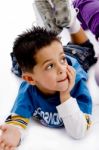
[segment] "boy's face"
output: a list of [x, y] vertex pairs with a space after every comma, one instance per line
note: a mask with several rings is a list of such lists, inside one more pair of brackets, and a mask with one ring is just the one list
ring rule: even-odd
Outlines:
[[33, 80], [33, 82], [31, 81], [30, 83], [34, 85], [35, 84], [42, 92], [47, 94], [54, 93], [57, 91], [65, 91], [68, 87], [68, 79], [66, 71], [68, 65], [65, 56], [61, 43], [55, 41], [51, 43], [52, 44], [41, 49], [40, 50], [36, 55], [35, 57], [37, 62], [37, 64], [33, 69], [33, 73], [30, 73], [30, 75]]

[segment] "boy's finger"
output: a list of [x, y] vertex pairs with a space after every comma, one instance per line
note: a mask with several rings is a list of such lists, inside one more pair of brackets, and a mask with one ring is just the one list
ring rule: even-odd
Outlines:
[[70, 76], [73, 76], [73, 74], [70, 68], [68, 66], [67, 70], [67, 74]]
[[73, 67], [68, 65], [68, 67], [67, 67], [69, 71], [74, 73], [75, 72], [76, 72], [74, 68]]
[[2, 141], [3, 141], [1, 137], [0, 138], [0, 148], [1, 146]]
[[68, 78], [70, 83], [72, 79], [72, 75], [70, 71], [68, 70], [67, 71]]
[[1, 148], [4, 148], [5, 147], [5, 143], [2, 141], [0, 144]]
[[68, 70], [67, 69], [67, 73], [70, 84], [70, 85], [74, 84], [72, 83], [75, 82], [75, 75], [71, 75], [73, 74]]
[[2, 134], [2, 130], [0, 128], [0, 137]]
[[7, 128], [6, 125], [0, 125], [0, 129], [3, 131], [6, 131]]
[[76, 72], [74, 68], [68, 65], [68, 66], [67, 70], [74, 76], [76, 76]]
[[10, 150], [16, 150], [16, 147], [11, 147]]
[[11, 147], [7, 146], [6, 145], [5, 150], [10, 150], [10, 148]]
[[9, 150], [13, 147], [12, 146], [8, 144], [6, 145], [4, 150]]

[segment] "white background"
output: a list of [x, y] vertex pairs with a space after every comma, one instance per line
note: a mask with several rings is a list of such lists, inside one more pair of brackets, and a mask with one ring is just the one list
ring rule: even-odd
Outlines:
[[[33, 23], [35, 23], [35, 18], [32, 4], [34, 0], [1, 0], [0, 3], [0, 125], [3, 122], [9, 113], [15, 99], [19, 85], [21, 81], [20, 79], [16, 77], [12, 72], [11, 74], [11, 62], [10, 53], [12, 50], [13, 42], [17, 35], [22, 33], [24, 30], [32, 27]], [[65, 134], [64, 129], [50, 129], [42, 126], [32, 120], [31, 121], [28, 128], [26, 133], [26, 137], [22, 144], [19, 148], [19, 150], [72, 150], [99, 150], [99, 141], [98, 143], [99, 135], [99, 105], [95, 105], [99, 103], [99, 88], [96, 84], [94, 78], [94, 66], [90, 69], [89, 74], [89, 78], [88, 85], [92, 95], [93, 99], [94, 106], [93, 113], [93, 126], [90, 133], [82, 140], [78, 141], [76, 141], [72, 139]], [[95, 49], [98, 54], [99, 46], [95, 40], [93, 35], [89, 32], [88, 31], [88, 35], [91, 40], [95, 45]], [[62, 36], [63, 36], [62, 41], [63, 43], [67, 43], [70, 37], [69, 36], [67, 32], [68, 31], [63, 31]]]

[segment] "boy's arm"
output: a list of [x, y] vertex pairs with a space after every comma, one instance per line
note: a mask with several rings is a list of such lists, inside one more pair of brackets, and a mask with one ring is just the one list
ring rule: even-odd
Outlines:
[[82, 28], [81, 26], [80, 29], [78, 32], [71, 34], [70, 34], [72, 42], [75, 44], [82, 44], [86, 42], [87, 40], [88, 42], [88, 38], [86, 34], [85, 33], [85, 32]]
[[[77, 139], [83, 138], [86, 133], [86, 132], [90, 126], [91, 125], [90, 116], [92, 109], [92, 100], [88, 89], [86, 83], [86, 77], [85, 79], [82, 75], [81, 78], [78, 82], [76, 77], [76, 82], [74, 87], [73, 87], [75, 79], [75, 72], [74, 72], [72, 67], [68, 67], [67, 74], [68, 72], [69, 85], [68, 89], [66, 91], [60, 92], [60, 99], [61, 103], [57, 108], [59, 115], [62, 119], [64, 123], [64, 125], [68, 134], [74, 138]], [[82, 72], [77, 73], [76, 75], [77, 77], [79, 73], [79, 77], [80, 79], [80, 74], [84, 73]], [[80, 72], [80, 67], [79, 70]], [[72, 88], [72, 92], [71, 90]], [[73, 98], [74, 97], [76, 98]]]
[[68, 30], [70, 34], [71, 39], [74, 44], [82, 44], [86, 42], [87, 40], [88, 42], [88, 38], [85, 32], [81, 26], [81, 25], [76, 16], [74, 16], [72, 22], [69, 27]]
[[70, 34], [72, 42], [75, 44], [81, 44], [85, 43], [88, 39], [88, 38], [84, 30], [82, 29], [80, 21], [77, 19], [77, 12], [75, 8], [71, 5], [70, 4], [70, 9], [71, 19], [69, 24], [67, 28]]
[[64, 123], [65, 128], [67, 133], [72, 137], [75, 139], [79, 139], [84, 137], [86, 133], [86, 132], [90, 126], [91, 125], [90, 116], [89, 114], [84, 114], [80, 109], [77, 103], [75, 98], [72, 97], [70, 98], [66, 101], [58, 106], [57, 107], [58, 112]]

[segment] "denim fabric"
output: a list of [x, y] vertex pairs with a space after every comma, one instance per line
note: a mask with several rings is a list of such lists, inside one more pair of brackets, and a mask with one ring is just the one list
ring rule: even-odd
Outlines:
[[77, 59], [77, 60], [84, 70], [87, 72], [92, 65], [96, 63], [97, 59], [95, 56], [95, 52], [94, 51], [93, 46], [90, 42], [89, 40], [87, 41], [85, 41], [87, 42], [81, 45], [77, 45], [72, 43], [68, 43], [67, 46], [64, 46], [64, 50], [66, 54], [67, 55], [72, 57], [76, 59]]

